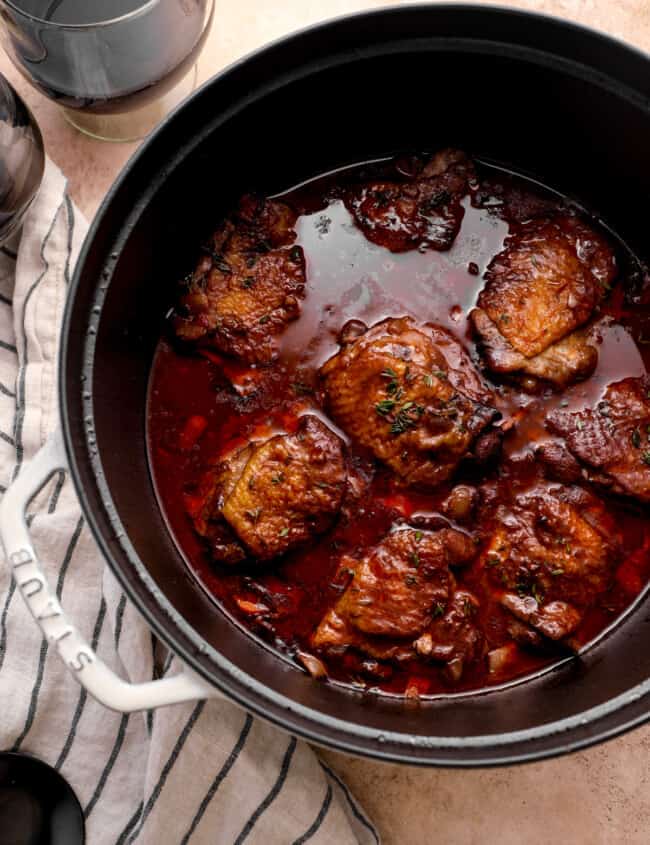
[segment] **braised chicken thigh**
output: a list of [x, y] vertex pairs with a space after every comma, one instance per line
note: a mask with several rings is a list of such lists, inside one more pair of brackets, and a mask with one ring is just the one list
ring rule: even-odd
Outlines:
[[[351, 648], [380, 660], [405, 660], [419, 655], [446, 663], [472, 658], [481, 651], [482, 639], [472, 622], [476, 606], [476, 598], [457, 590], [455, 578], [449, 567], [465, 564], [475, 555], [475, 545], [465, 534], [449, 529], [431, 533], [403, 527], [393, 532], [360, 559], [345, 556], [340, 564], [350, 579], [344, 594], [319, 624], [312, 638], [312, 648], [327, 653], [336, 653]], [[458, 671], [459, 662], [452, 669]]]
[[547, 381], [561, 387], [590, 374], [596, 366], [598, 355], [593, 333], [585, 326], [593, 317], [616, 273], [615, 261], [610, 247], [601, 237], [573, 218], [558, 217], [550, 220], [532, 220], [517, 227], [507, 239], [504, 250], [493, 259], [485, 274], [485, 283], [471, 317], [482, 344], [488, 367], [496, 373], [512, 373], [528, 379], [532, 385], [537, 380]]
[[181, 297], [174, 323], [176, 334], [182, 340], [202, 343], [249, 363], [268, 363], [277, 355], [277, 338], [290, 322], [300, 315], [300, 301], [304, 296], [305, 266], [302, 248], [294, 244], [296, 214], [283, 203], [246, 196], [241, 201], [237, 212], [218, 229], [192, 275], [185, 281], [186, 293]]
[[[639, 378], [628, 378], [609, 385], [600, 401], [594, 406], [575, 411], [557, 410], [549, 415], [546, 425], [550, 431], [562, 436], [568, 450], [588, 480], [612, 492], [650, 503], [650, 376]], [[555, 460], [562, 460], [562, 455]]]
[[427, 162], [415, 178], [401, 182], [379, 182], [360, 185], [349, 193], [346, 202], [358, 225], [369, 240], [394, 252], [427, 247], [437, 250], [446, 250], [450, 248], [459, 230], [464, 213], [461, 202], [475, 176], [472, 162], [462, 151], [447, 149], [436, 154]]
[[[213, 549], [218, 555], [220, 543], [223, 562], [238, 562], [249, 554], [262, 561], [273, 558], [329, 528], [339, 509], [345, 489], [347, 475], [342, 442], [318, 418], [307, 415], [302, 417], [295, 434], [279, 434], [261, 442], [254, 442], [223, 457], [221, 463], [206, 476], [199, 505], [194, 512], [194, 524], [200, 535], [213, 538]], [[226, 535], [214, 522], [226, 522], [230, 530]], [[229, 545], [223, 540], [224, 536], [232, 538]]]
[[327, 406], [333, 418], [349, 436], [372, 451], [376, 457], [388, 465], [405, 484], [433, 487], [450, 477], [462, 459], [470, 455], [479, 437], [497, 416], [490, 393], [482, 383], [470, 360], [458, 342], [442, 328], [434, 326], [419, 327], [411, 318], [386, 320], [365, 331], [363, 326], [356, 326], [360, 333], [354, 336], [344, 330], [342, 350], [323, 365], [321, 371], [327, 398]]
[[501, 603], [515, 616], [552, 640], [559, 640], [571, 634], [580, 624], [583, 613], [610, 585], [614, 565], [616, 561], [615, 546], [592, 523], [585, 519], [578, 508], [563, 499], [561, 490], [534, 489], [520, 497], [513, 503], [499, 505], [494, 516], [495, 526], [484, 556], [484, 563], [494, 587], [499, 590]]

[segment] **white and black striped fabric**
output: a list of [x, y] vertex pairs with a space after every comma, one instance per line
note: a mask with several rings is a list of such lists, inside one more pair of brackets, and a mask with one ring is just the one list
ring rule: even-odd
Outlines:
[[[86, 695], [45, 642], [14, 589], [7, 567], [0, 564], [0, 749], [28, 752], [57, 767], [73, 786], [85, 811], [88, 845], [186, 845], [322, 843], [379, 845], [378, 835], [343, 782], [304, 744], [223, 701], [202, 702], [124, 716], [108, 711]], [[56, 383], [58, 333], [71, 269], [87, 227], [68, 199], [64, 176], [48, 161], [43, 186], [26, 219], [19, 242], [0, 251], [0, 492], [4, 491], [58, 423]], [[178, 661], [164, 652], [107, 569], [86, 527], [70, 481], [62, 473], [53, 478], [32, 502], [28, 517], [37, 550], [65, 608], [105, 662], [130, 681], [139, 682], [179, 671]]]

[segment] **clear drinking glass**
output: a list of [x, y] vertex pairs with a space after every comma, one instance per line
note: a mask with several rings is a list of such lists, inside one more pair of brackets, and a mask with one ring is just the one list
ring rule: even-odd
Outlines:
[[44, 149], [40, 131], [30, 111], [4, 77], [0, 73], [0, 246], [6, 244], [18, 229], [41, 183], [44, 167]]
[[17, 68], [38, 90], [62, 106], [66, 118], [82, 132], [105, 140], [132, 140], [143, 137], [179, 102], [192, 90], [196, 82], [196, 61], [205, 41], [212, 20], [214, 0], [0, 0], [0, 41]]

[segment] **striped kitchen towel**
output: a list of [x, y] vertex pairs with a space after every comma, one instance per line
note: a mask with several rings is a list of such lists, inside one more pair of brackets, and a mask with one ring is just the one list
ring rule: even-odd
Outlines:
[[[84, 810], [89, 845], [240, 843], [335, 843], [379, 843], [378, 835], [345, 785], [306, 745], [223, 701], [198, 702], [124, 717], [100, 706], [78, 686], [37, 629], [15, 588], [6, 566], [0, 565], [0, 748], [31, 753], [58, 768], [74, 788]], [[0, 492], [17, 476], [58, 423], [56, 377], [58, 335], [70, 273], [87, 226], [68, 198], [65, 179], [53, 164], [48, 162], [42, 187], [26, 219], [19, 241], [0, 251]], [[32, 501], [28, 515], [36, 549], [64, 607], [105, 662], [125, 678], [137, 683], [180, 671], [178, 661], [165, 653], [109, 572], [85, 524], [71, 482], [59, 472]]]

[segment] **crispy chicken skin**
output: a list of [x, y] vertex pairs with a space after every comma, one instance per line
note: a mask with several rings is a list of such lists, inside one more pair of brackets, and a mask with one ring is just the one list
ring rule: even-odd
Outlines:
[[186, 510], [198, 535], [204, 540], [213, 558], [220, 563], [229, 564], [236, 564], [245, 560], [247, 555], [244, 547], [233, 530], [223, 518], [221, 510], [224, 498], [224, 477], [227, 467], [231, 478], [242, 472], [255, 446], [251, 444], [223, 457], [224, 461], [204, 473], [195, 495], [190, 496], [185, 499]]
[[434, 326], [419, 327], [411, 318], [386, 319], [365, 332], [363, 324], [355, 323], [355, 334], [345, 326], [342, 335], [343, 349], [321, 367], [329, 412], [338, 425], [393, 470], [403, 483], [431, 487], [450, 477], [461, 460], [470, 453], [478, 437], [498, 415], [492, 405], [492, 396], [480, 380], [467, 354], [456, 340], [445, 330]]
[[325, 653], [340, 653], [350, 648], [380, 660], [404, 660], [420, 656], [444, 662], [474, 658], [482, 649], [482, 637], [471, 622], [478, 602], [469, 592], [457, 590], [455, 579], [449, 567], [468, 563], [476, 553], [476, 546], [466, 535], [448, 528], [435, 532], [419, 531], [409, 527], [393, 531], [360, 559], [345, 556], [340, 567], [349, 574], [350, 579], [344, 594], [322, 620], [312, 637], [312, 648]]
[[[214, 555], [224, 563], [237, 562], [250, 554], [260, 561], [268, 560], [284, 553], [330, 527], [341, 505], [347, 478], [346, 465], [342, 441], [315, 416], [306, 415], [301, 418], [296, 433], [276, 435], [263, 442], [254, 442], [225, 456], [219, 466], [206, 476], [201, 502], [192, 515], [197, 532], [210, 541]], [[230, 540], [230, 549], [224, 537]]]
[[460, 228], [464, 212], [461, 202], [475, 177], [473, 163], [462, 151], [447, 149], [435, 154], [414, 179], [402, 182], [377, 182], [360, 185], [348, 194], [346, 204], [367, 239], [394, 252], [428, 247], [437, 250], [446, 250], [450, 248]]
[[502, 605], [518, 618], [552, 640], [560, 640], [572, 633], [580, 624], [584, 612], [610, 585], [613, 567], [616, 562], [616, 545], [607, 538], [584, 516], [583, 511], [561, 496], [561, 491], [540, 488], [518, 497], [515, 505], [498, 505], [494, 521], [495, 527], [484, 555], [484, 563], [492, 583], [499, 593]]
[[175, 332], [180, 339], [214, 347], [224, 353], [250, 363], [267, 364], [277, 356], [277, 339], [289, 323], [300, 315], [300, 300], [304, 297], [305, 263], [302, 248], [294, 245], [296, 215], [289, 207], [279, 202], [246, 196], [241, 201], [237, 212], [216, 231], [206, 253], [200, 260], [194, 272], [185, 283], [186, 291], [182, 297], [174, 321]]
[[[589, 407], [578, 411], [558, 410], [549, 415], [546, 424], [550, 431], [563, 437], [567, 448], [588, 479], [614, 493], [634, 498], [645, 503], [650, 502], [650, 376], [627, 378], [609, 385], [596, 407]], [[544, 453], [542, 457], [548, 462], [566, 464], [568, 459], [558, 449], [556, 455]]]
[[516, 351], [500, 332], [497, 326], [482, 309], [475, 308], [471, 316], [474, 327], [481, 337], [483, 353], [490, 370], [497, 373], [510, 373], [521, 374], [523, 387], [535, 388], [539, 381], [553, 383], [560, 389], [575, 381], [586, 378], [593, 372], [598, 362], [597, 336], [597, 326], [592, 326], [574, 331], [565, 338], [551, 345], [539, 355], [528, 358]]
[[471, 317], [475, 328], [481, 339], [488, 367], [497, 373], [517, 373], [563, 386], [592, 372], [597, 362], [596, 343], [592, 333], [584, 327], [591, 318], [616, 274], [615, 258], [611, 248], [604, 239], [575, 218], [566, 215], [552, 219], [535, 220], [516, 226], [506, 240], [504, 249], [492, 260], [485, 274], [485, 284]]

